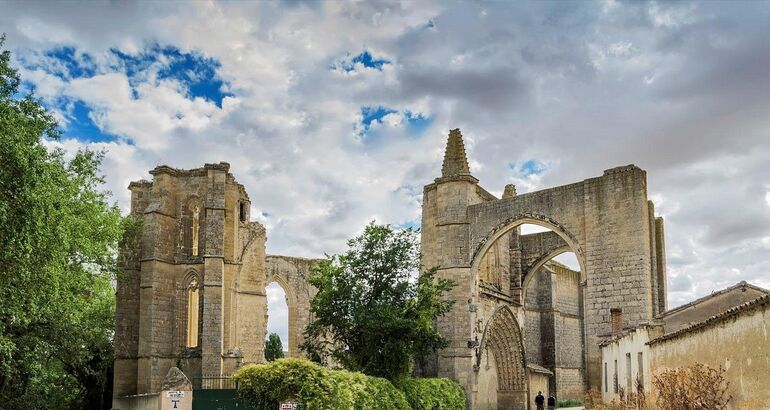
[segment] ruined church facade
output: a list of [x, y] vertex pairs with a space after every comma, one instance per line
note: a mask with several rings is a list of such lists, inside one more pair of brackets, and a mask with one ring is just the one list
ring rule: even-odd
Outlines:
[[263, 362], [267, 317], [266, 285], [277, 281], [285, 291], [289, 310], [289, 340], [284, 342], [290, 356], [298, 356], [304, 326], [309, 320], [309, 301], [313, 292], [306, 279], [313, 260], [265, 254], [266, 230], [259, 222], [250, 221], [250, 200], [244, 188], [229, 172], [229, 163], [219, 163], [185, 171], [161, 165], [150, 171], [152, 181], [131, 182], [131, 216], [139, 221], [139, 233], [128, 240], [123, 251], [125, 268], [117, 283], [114, 380], [114, 396], [119, 397], [158, 392], [169, 369], [177, 365], [192, 381], [201, 375], [231, 375], [241, 364]]
[[[450, 377], [465, 387], [471, 409], [525, 409], [531, 407], [537, 390], [555, 394], [560, 399], [581, 399], [586, 388], [601, 386], [599, 340], [611, 333], [613, 317], [629, 328], [652, 320], [667, 309], [663, 219], [655, 217], [653, 203], [648, 200], [646, 172], [632, 165], [607, 170], [601, 176], [562, 186], [518, 195], [512, 185], [506, 186], [501, 199], [485, 190], [470, 171], [460, 130], [450, 131], [440, 176], [424, 187], [421, 234], [422, 265], [437, 268], [440, 276], [453, 279], [457, 284], [449, 296], [456, 301], [450, 313], [436, 321], [437, 329], [450, 344], [417, 369], [418, 375]], [[314, 260], [266, 255], [266, 228], [249, 217], [251, 202], [243, 186], [238, 183], [225, 162], [188, 170], [160, 166], [151, 171], [152, 180], [131, 182], [131, 215], [141, 222], [140, 234], [130, 239], [124, 248], [125, 272], [118, 281], [115, 344], [115, 397], [159, 392], [167, 371], [176, 365], [193, 381], [198, 375], [231, 375], [241, 364], [263, 362], [267, 314], [265, 286], [276, 280], [286, 292], [289, 315], [289, 355], [299, 356], [303, 327], [310, 321], [309, 302], [315, 290], [306, 281]], [[564, 252], [574, 252], [580, 268], [576, 271], [551, 260]], [[523, 224], [539, 225], [549, 231], [527, 234], [520, 229]]]
[[[437, 321], [438, 330], [450, 343], [421, 371], [425, 375], [451, 377], [466, 387], [471, 409], [525, 409], [532, 404], [537, 391], [532, 384], [545, 372], [548, 378], [548, 390], [562, 400], [569, 398], [581, 399], [586, 388], [601, 386], [601, 355], [598, 345], [603, 335], [611, 333], [613, 315], [628, 327], [649, 321], [667, 309], [663, 219], [655, 216], [653, 203], [648, 200], [646, 172], [632, 165], [606, 170], [602, 176], [563, 186], [517, 195], [514, 186], [508, 185], [500, 199], [489, 193], [470, 172], [460, 130], [452, 130], [449, 136], [440, 177], [424, 187], [421, 247], [424, 267], [439, 267], [439, 276], [453, 279], [457, 284], [450, 295], [456, 302], [451, 312]], [[548, 261], [563, 252], [574, 252], [580, 267], [578, 272]], [[549, 231], [524, 235], [519, 227], [524, 224], [540, 225]]]

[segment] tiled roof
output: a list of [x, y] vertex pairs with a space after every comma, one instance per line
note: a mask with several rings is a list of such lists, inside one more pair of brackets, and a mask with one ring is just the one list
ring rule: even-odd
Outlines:
[[765, 295], [727, 310], [719, 314], [713, 316], [672, 333], [665, 334], [648, 342], [647, 345], [651, 345], [675, 338], [702, 328], [707, 327], [713, 324], [719, 323], [730, 318], [737, 316], [744, 312], [752, 310], [758, 307], [770, 304], [770, 294], [765, 294]]
[[697, 299], [690, 302], [667, 311], [662, 314], [663, 319], [667, 316], [681, 311], [687, 308], [701, 303], [714, 297], [742, 288], [750, 288], [766, 294], [770, 294], [768, 290], [751, 284], [744, 281], [742, 281], [734, 285], [714, 292], [710, 294]]

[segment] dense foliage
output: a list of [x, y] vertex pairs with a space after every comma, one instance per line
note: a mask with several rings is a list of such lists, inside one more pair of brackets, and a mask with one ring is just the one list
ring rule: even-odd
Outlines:
[[273, 361], [284, 357], [284, 354], [282, 345], [281, 340], [279, 335], [275, 333], [271, 333], [268, 338], [265, 342], [265, 348], [264, 353], [266, 361]]
[[106, 194], [98, 189], [103, 182], [98, 173], [101, 156], [93, 152], [81, 151], [68, 161], [61, 150], [48, 150], [42, 140], [58, 138], [57, 123], [32, 95], [19, 96], [20, 77], [9, 64], [10, 52], [3, 49], [0, 39], [0, 404], [3, 408], [101, 408], [111, 395], [112, 346], [111, 342], [114, 316], [114, 292], [111, 283], [118, 240], [121, 235], [121, 217], [116, 207], [108, 205]]
[[447, 378], [418, 378], [416, 379], [407, 379], [399, 383], [398, 386], [404, 393], [411, 407], [416, 410], [464, 410], [466, 407], [466, 397], [463, 388], [456, 382]]
[[348, 241], [349, 250], [344, 254], [327, 257], [313, 268], [309, 281], [318, 291], [311, 301], [311, 309], [314, 319], [305, 329], [305, 341], [302, 347], [313, 360], [325, 362], [328, 358], [350, 370], [394, 380], [409, 376], [413, 359], [419, 359], [447, 344], [433, 327], [435, 319], [449, 311], [453, 302], [444, 297], [454, 284], [451, 280], [437, 278], [433, 269], [416, 276], [420, 269], [418, 233], [410, 229], [394, 230], [389, 225], [368, 224], [362, 235]]
[[281, 359], [265, 364], [244, 366], [234, 377], [238, 383], [238, 395], [257, 410], [272, 410], [278, 408], [281, 401], [294, 400], [301, 404], [302, 408], [323, 410], [366, 409], [411, 409], [403, 393], [394, 387], [392, 383], [385, 379], [342, 370], [330, 370], [304, 359]]

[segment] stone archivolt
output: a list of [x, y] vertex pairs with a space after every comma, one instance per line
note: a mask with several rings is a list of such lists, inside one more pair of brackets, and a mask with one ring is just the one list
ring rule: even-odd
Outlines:
[[[511, 310], [506, 307], [501, 307], [488, 322], [481, 343], [481, 349], [491, 349], [494, 356], [498, 375], [499, 390], [506, 391], [526, 391], [526, 380], [524, 356], [521, 333], [515, 317]], [[477, 369], [480, 364], [480, 351], [477, 355]]]

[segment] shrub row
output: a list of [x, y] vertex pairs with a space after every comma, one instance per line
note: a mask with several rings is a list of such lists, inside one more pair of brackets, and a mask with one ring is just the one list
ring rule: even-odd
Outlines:
[[417, 410], [463, 410], [466, 406], [466, 397], [463, 388], [456, 382], [450, 379], [444, 378], [418, 378], [414, 379], [409, 379], [403, 382], [399, 386], [404, 393], [411, 407]]
[[282, 401], [294, 400], [300, 403], [304, 409], [349, 409], [422, 410], [465, 409], [465, 397], [463, 389], [455, 382], [448, 379], [408, 379], [398, 384], [402, 390], [397, 389], [390, 381], [382, 378], [367, 376], [361, 373], [327, 369], [304, 359], [289, 358], [277, 360], [268, 364], [248, 365], [242, 368], [234, 377], [238, 384], [238, 395], [257, 410], [275, 410]]

